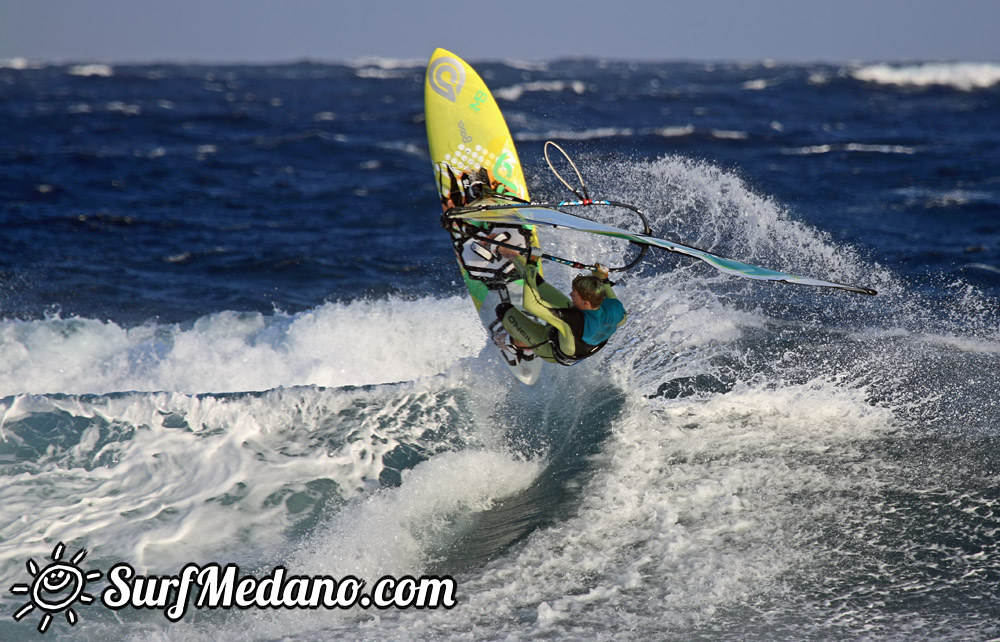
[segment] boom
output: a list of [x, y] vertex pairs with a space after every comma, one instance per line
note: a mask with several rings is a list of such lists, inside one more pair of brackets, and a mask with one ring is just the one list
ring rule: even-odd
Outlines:
[[[730, 259], [687, 245], [652, 236], [643, 220], [647, 233], [634, 233], [551, 208], [596, 205], [603, 205], [627, 208], [640, 214], [639, 210], [627, 204], [586, 199], [582, 201], [552, 203], [495, 203], [453, 208], [444, 213], [443, 219], [446, 224], [459, 223], [505, 224], [512, 225], [541, 225], [553, 228], [580, 231], [625, 240], [643, 247], [653, 247], [698, 259], [727, 274], [751, 279], [839, 289], [858, 294], [875, 295], [876, 291], [870, 288], [799, 276]], [[539, 254], [543, 258], [568, 264], [575, 267], [591, 267], [575, 262], [544, 254]], [[475, 237], [482, 242], [497, 245], [504, 245], [484, 235]], [[514, 248], [524, 252], [524, 248]]]

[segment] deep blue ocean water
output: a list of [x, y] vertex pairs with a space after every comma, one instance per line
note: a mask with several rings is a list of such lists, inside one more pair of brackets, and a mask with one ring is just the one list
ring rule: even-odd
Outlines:
[[[671, 255], [651, 255], [616, 287], [632, 316], [601, 355], [570, 369], [549, 367], [536, 387], [522, 387], [503, 368], [464, 293], [440, 214], [423, 122], [423, 61], [376, 60], [263, 66], [39, 64], [17, 59], [0, 65], [0, 582], [0, 639], [38, 639], [39, 610], [13, 621], [25, 599], [7, 588], [29, 580], [27, 559], [44, 566], [57, 543], [90, 551], [82, 567], [106, 570], [122, 560], [149, 574], [177, 574], [186, 563], [235, 563], [261, 575], [280, 563], [302, 575], [454, 575], [460, 602], [453, 610], [192, 611], [177, 624], [155, 611], [76, 604], [77, 624], [57, 614], [45, 638], [130, 639], [986, 639], [999, 637], [1000, 381], [1000, 64], [952, 62], [834, 65], [568, 60], [530, 62], [473, 60], [505, 113], [535, 198], [569, 197], [545, 166], [541, 146], [553, 139], [574, 157], [593, 196], [634, 203], [645, 211], [656, 234], [774, 269], [877, 288], [877, 297], [734, 279]], [[616, 262], [630, 252], [612, 241], [549, 232], [542, 246], [578, 260]], [[565, 287], [573, 271], [553, 264], [546, 277]]]

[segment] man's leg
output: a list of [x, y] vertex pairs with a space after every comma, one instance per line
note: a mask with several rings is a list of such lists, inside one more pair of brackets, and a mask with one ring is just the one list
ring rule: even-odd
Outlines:
[[504, 306], [501, 322], [516, 346], [531, 348], [536, 354], [544, 359], [552, 359], [551, 348], [548, 344], [548, 327], [535, 321], [513, 306]]

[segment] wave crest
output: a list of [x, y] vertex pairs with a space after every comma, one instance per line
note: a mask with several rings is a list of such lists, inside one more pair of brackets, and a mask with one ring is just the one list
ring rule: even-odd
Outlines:
[[354, 301], [347, 303], [330, 303], [296, 315], [223, 312], [200, 318], [191, 325], [146, 325], [128, 329], [111, 322], [79, 318], [0, 322], [0, 396], [49, 393], [90, 394], [131, 391], [170, 391], [188, 393], [255, 391], [303, 385], [334, 387], [407, 381], [444, 372], [458, 360], [478, 354], [485, 342], [485, 333], [464, 296], [445, 299]]
[[929, 63], [906, 66], [894, 66], [882, 64], [868, 66], [852, 71], [851, 74], [855, 79], [876, 84], [909, 87], [945, 86], [964, 91], [990, 88], [1000, 84], [1000, 64], [962, 62], [964, 63]]

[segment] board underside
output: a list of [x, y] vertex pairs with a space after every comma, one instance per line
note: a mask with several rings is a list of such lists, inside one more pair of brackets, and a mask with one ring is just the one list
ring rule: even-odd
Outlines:
[[[506, 123], [492, 94], [476, 71], [455, 54], [440, 48], [433, 53], [428, 66], [425, 82], [425, 110], [430, 154], [443, 210], [508, 197], [527, 201], [529, 197], [522, 169]], [[457, 229], [449, 229], [463, 279], [483, 324], [492, 335], [497, 323], [496, 307], [505, 301], [521, 307], [523, 283], [512, 262], [499, 254], [496, 246], [478, 243]], [[491, 225], [482, 232], [522, 247], [539, 246], [533, 226]], [[527, 360], [501, 351], [513, 374], [523, 383], [532, 384], [538, 379], [542, 365], [540, 358]]]

